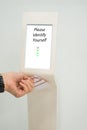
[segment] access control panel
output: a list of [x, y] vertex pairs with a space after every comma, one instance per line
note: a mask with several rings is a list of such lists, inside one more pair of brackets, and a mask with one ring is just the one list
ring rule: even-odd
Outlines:
[[58, 16], [57, 12], [25, 12], [23, 16], [23, 24], [22, 28], [23, 32], [22, 40], [23, 44], [23, 49], [22, 53], [23, 53], [22, 57], [21, 70], [29, 75], [34, 81], [34, 88], [32, 92], [28, 94], [28, 108], [29, 130], [56, 130], [56, 113], [57, 87], [55, 81], [54, 72], [55, 74], [55, 67], [56, 49], [57, 29], [57, 22]]
[[25, 68], [38, 69], [50, 69], [50, 65], [51, 51], [52, 34], [52, 24], [27, 24], [26, 27], [26, 44], [25, 59]]

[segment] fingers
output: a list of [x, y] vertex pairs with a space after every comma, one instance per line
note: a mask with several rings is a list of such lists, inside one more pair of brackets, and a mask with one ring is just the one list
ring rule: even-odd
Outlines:
[[21, 80], [21, 81], [18, 86], [17, 89], [16, 94], [17, 92], [16, 97], [20, 97], [30, 92], [31, 92], [34, 87], [34, 84], [32, 79], [29, 78], [25, 80]]
[[34, 81], [30, 78], [29, 77], [25, 80], [21, 80], [21, 82], [19, 82], [23, 85], [26, 85], [28, 87], [34, 87]]

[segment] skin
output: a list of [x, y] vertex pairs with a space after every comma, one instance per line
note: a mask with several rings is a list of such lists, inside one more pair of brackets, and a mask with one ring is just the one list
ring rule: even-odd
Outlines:
[[19, 72], [20, 73], [12, 72], [7, 72], [9, 73], [4, 73], [2, 74], [5, 88], [3, 89], [6, 91], [10, 93], [16, 97], [19, 98], [17, 97], [21, 97], [25, 95], [26, 94], [27, 94], [33, 90], [34, 86], [33, 80], [31, 79], [32, 78], [27, 75], [23, 73]]

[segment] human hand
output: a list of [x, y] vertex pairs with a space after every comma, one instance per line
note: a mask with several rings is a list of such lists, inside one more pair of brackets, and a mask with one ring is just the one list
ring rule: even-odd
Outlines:
[[14, 72], [10, 72], [8, 73], [4, 73], [2, 74], [5, 87], [5, 91], [9, 92], [10, 93], [16, 97], [20, 97], [23, 96], [28, 93], [31, 92], [34, 86], [33, 80], [28, 76], [25, 74], [20, 72], [18, 73]]

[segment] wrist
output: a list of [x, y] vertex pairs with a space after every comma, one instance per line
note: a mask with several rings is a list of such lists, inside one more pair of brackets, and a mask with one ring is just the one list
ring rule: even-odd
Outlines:
[[2, 73], [1, 75], [3, 79], [4, 87], [4, 91], [7, 91], [7, 82], [6, 84], [7, 77], [7, 73]]

